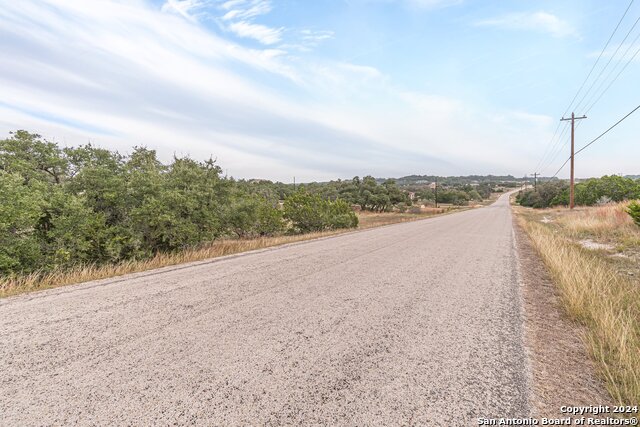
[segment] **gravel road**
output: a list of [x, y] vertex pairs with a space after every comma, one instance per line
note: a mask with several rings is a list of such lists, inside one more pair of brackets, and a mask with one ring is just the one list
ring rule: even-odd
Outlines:
[[19, 296], [0, 300], [0, 424], [8, 426], [55, 425], [199, 425], [466, 426], [477, 425], [476, 417], [521, 417], [529, 415], [529, 376], [523, 341], [522, 310], [510, 209], [506, 195], [491, 206], [440, 217], [368, 230], [229, 257]]

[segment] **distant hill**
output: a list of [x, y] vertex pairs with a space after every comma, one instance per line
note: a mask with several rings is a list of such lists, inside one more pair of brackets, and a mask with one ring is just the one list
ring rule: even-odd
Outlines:
[[[511, 175], [502, 176], [488, 175], [470, 175], [466, 176], [460, 176], [438, 177], [438, 182], [445, 185], [453, 185], [476, 184], [488, 183], [497, 184], [521, 182], [525, 180], [525, 178], [517, 178]], [[394, 179], [399, 186], [421, 185], [428, 184], [436, 180], [436, 176], [430, 175], [410, 175]]]

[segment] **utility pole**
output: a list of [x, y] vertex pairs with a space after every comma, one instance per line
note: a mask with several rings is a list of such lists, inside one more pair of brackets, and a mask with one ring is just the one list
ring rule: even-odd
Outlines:
[[437, 175], [435, 178], [435, 189], [434, 187], [435, 193], [435, 206], [437, 209], [438, 205], [438, 201], [437, 194], [438, 196], [437, 190], [438, 184], [437, 179]]
[[540, 175], [536, 172], [533, 173], [534, 177], [534, 191], [537, 191], [537, 176]]
[[574, 148], [575, 120], [588, 118], [584, 115], [580, 117], [575, 117], [575, 114], [572, 112], [571, 118], [562, 118], [561, 121], [571, 121], [571, 143], [570, 166], [570, 209], [573, 209], [575, 205], [574, 200]]
[[295, 176], [293, 178], [293, 189], [294, 193], [296, 191], [296, 187]]

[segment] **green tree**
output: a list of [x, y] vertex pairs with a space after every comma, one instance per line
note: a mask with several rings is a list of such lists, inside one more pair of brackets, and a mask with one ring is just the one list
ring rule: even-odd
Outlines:
[[68, 164], [61, 151], [56, 144], [43, 140], [40, 135], [27, 132], [23, 130], [10, 133], [11, 137], [0, 141], [0, 170], [21, 175], [27, 183], [33, 180], [40, 180], [60, 184], [64, 178]]
[[5, 274], [13, 272], [28, 270], [30, 266], [41, 266], [43, 257], [37, 227], [42, 215], [42, 208], [45, 202], [44, 197], [47, 187], [42, 184], [28, 186], [24, 185], [24, 177], [20, 174], [7, 172], [0, 169], [0, 273]]

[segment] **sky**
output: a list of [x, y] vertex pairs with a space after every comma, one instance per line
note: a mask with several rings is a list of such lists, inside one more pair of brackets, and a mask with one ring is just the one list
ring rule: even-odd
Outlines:
[[[480, 1], [471, 0], [0, 0], [0, 139], [19, 128], [34, 132], [63, 146], [88, 143], [129, 154], [134, 145], [155, 149], [163, 161], [186, 155], [202, 160], [213, 157], [229, 176], [303, 182], [360, 176], [397, 177], [411, 174], [464, 175], [472, 174], [553, 175], [569, 155], [568, 122], [558, 122], [564, 113], [588, 114], [576, 127], [576, 148], [582, 147], [638, 105], [640, 98], [640, 53], [640, 1], [632, 4], [606, 49], [605, 45], [629, 4], [629, 0]], [[585, 177], [609, 174], [640, 174], [639, 111], [576, 157], [576, 176]], [[577, 92], [595, 63], [595, 68], [581, 91]], [[567, 167], [557, 175], [567, 177]]]

